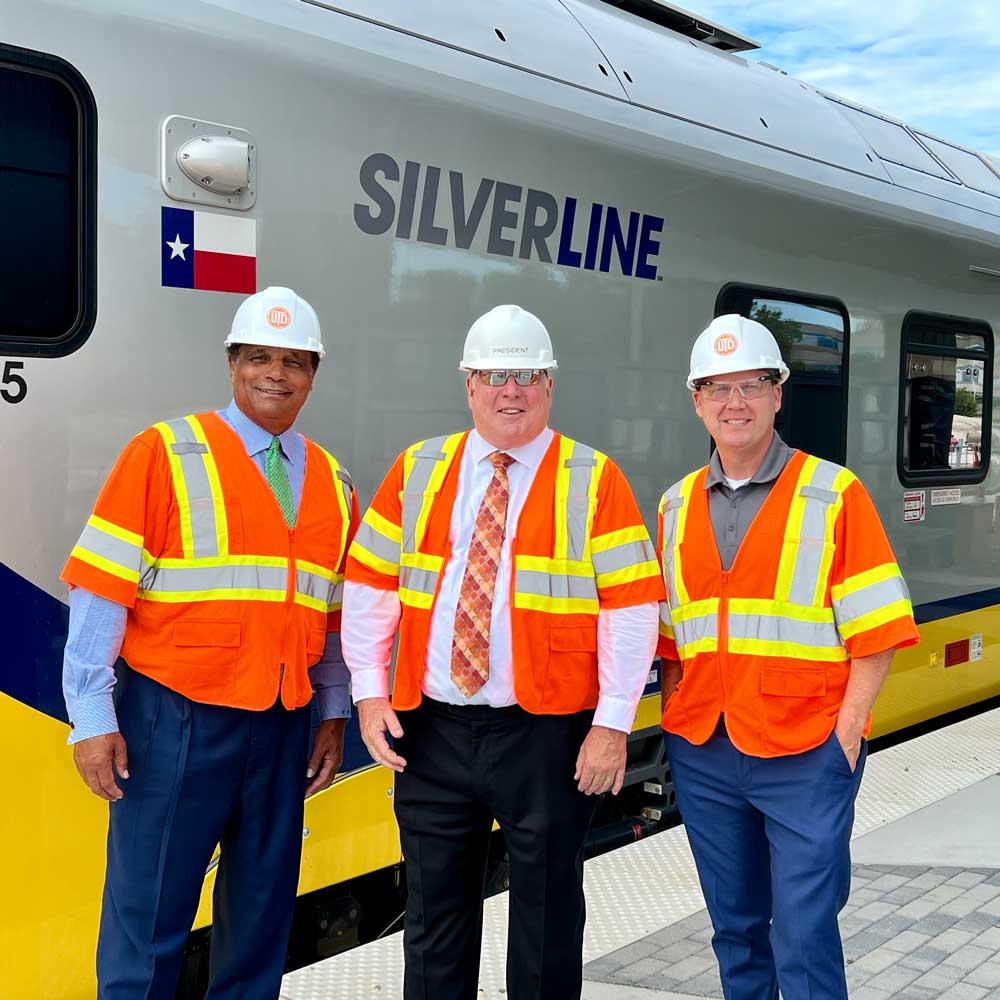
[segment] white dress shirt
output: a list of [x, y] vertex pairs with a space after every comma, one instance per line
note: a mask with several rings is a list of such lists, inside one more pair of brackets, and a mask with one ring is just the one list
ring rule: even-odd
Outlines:
[[[512, 557], [511, 548], [521, 511], [539, 466], [554, 436], [549, 427], [527, 445], [504, 450], [515, 460], [507, 469], [509, 493], [505, 537], [501, 550], [493, 601], [489, 648], [490, 676], [481, 689], [467, 699], [451, 680], [451, 655], [455, 615], [478, 511], [494, 472], [489, 456], [498, 449], [472, 430], [462, 455], [450, 529], [451, 550], [432, 613], [426, 667], [422, 682], [422, 692], [433, 700], [458, 705], [487, 705], [498, 708], [515, 704], [510, 605]], [[601, 610], [598, 616], [598, 654], [600, 694], [594, 724], [629, 732], [655, 651], [658, 627], [658, 607], [655, 601], [633, 607]], [[401, 613], [398, 593], [350, 581], [345, 584], [341, 640], [344, 658], [352, 676], [352, 693], [355, 702], [374, 697], [387, 697], [392, 648]]]

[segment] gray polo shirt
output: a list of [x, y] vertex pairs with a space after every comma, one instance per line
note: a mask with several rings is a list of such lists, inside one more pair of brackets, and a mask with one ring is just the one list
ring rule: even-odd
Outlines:
[[726, 483], [718, 451], [712, 453], [705, 485], [708, 492], [710, 519], [724, 570], [729, 570], [750, 525], [769, 494], [776, 480], [795, 451], [788, 447], [775, 430], [769, 447], [759, 468], [747, 483], [735, 491]]

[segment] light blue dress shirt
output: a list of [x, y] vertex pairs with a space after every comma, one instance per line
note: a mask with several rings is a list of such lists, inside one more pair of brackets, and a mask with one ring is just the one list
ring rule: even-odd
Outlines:
[[[70, 609], [69, 632], [64, 653], [63, 692], [72, 726], [68, 742], [72, 744], [88, 738], [119, 731], [112, 696], [116, 678], [114, 668], [125, 634], [127, 609], [123, 606], [78, 587], [71, 590], [69, 600]], [[309, 671], [321, 720], [350, 717], [349, 675], [342, 657], [339, 633], [328, 633], [324, 656]], [[233, 401], [218, 415], [236, 431], [249, 454], [263, 475], [266, 454], [273, 436], [249, 419]], [[282, 461], [288, 474], [297, 513], [300, 504], [305, 473], [306, 451], [304, 440], [293, 428], [279, 435]]]

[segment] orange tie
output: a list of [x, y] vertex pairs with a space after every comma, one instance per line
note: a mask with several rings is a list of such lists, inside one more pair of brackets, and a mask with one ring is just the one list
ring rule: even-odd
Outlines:
[[497, 450], [489, 456], [494, 468], [493, 477], [487, 489], [477, 515], [456, 611], [451, 661], [451, 679], [465, 697], [471, 697], [485, 684], [489, 676], [489, 639], [494, 591], [502, 546], [505, 536], [509, 492], [508, 487], [507, 468], [515, 459]]

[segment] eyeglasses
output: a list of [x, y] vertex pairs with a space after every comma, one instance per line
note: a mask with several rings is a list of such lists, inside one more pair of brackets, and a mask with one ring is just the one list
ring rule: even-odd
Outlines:
[[734, 391], [737, 391], [744, 400], [752, 400], [762, 397], [770, 386], [775, 385], [773, 377], [763, 375], [752, 381], [717, 383], [708, 381], [700, 383], [697, 388], [701, 394], [714, 402], [724, 403], [730, 400]]
[[546, 374], [545, 370], [480, 370], [475, 373], [483, 384], [495, 387], [504, 387], [512, 376], [517, 385], [523, 387], [535, 385]]

